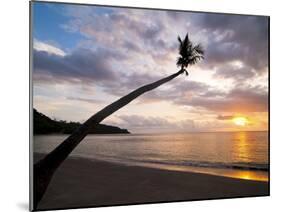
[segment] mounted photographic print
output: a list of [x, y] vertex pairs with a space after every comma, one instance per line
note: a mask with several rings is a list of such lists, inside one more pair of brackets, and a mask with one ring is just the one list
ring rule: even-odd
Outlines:
[[138, 204], [245, 197], [264, 196], [269, 195], [269, 17], [263, 16], [215, 13], [80, 4], [31, 1], [30, 6], [30, 177], [30, 210], [48, 210]]

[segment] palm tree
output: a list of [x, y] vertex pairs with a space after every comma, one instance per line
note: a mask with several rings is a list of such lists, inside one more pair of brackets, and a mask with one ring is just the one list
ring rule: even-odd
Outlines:
[[177, 66], [181, 67], [181, 70], [186, 73], [187, 76], [188, 74], [188, 73], [186, 69], [184, 69], [188, 67], [188, 65], [192, 65], [196, 64], [199, 60], [204, 59], [204, 51], [201, 45], [199, 44], [198, 44], [194, 46], [192, 42], [189, 39], [188, 34], [186, 34], [185, 39], [182, 41], [180, 37], [178, 35], [179, 47], [179, 51], [180, 57], [178, 57], [177, 62]]
[[95, 127], [103, 120], [110, 115], [129, 103], [136, 98], [141, 95], [160, 86], [161, 85], [173, 79], [181, 74], [185, 73], [187, 74], [186, 68], [190, 65], [197, 63], [201, 59], [203, 59], [204, 52], [200, 45], [193, 46], [192, 42], [188, 39], [188, 33], [183, 41], [178, 36], [179, 44], [179, 51], [180, 57], [178, 58], [177, 65], [182, 67], [181, 69], [175, 73], [167, 77], [157, 81], [150, 84], [145, 85], [135, 90], [102, 109], [91, 117], [82, 125], [78, 128], [56, 148], [42, 159], [34, 165], [34, 171], [33, 175], [34, 183], [34, 208], [36, 208], [38, 203], [42, 198], [51, 180], [53, 175], [57, 169], [68, 156], [74, 149], [85, 137], [88, 134], [89, 130]]

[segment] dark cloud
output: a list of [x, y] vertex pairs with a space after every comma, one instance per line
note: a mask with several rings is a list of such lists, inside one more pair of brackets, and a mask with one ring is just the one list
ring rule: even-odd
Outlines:
[[203, 92], [202, 91], [199, 95], [198, 93], [198, 96], [203, 97], [209, 98], [212, 97], [212, 98], [221, 97], [226, 95], [226, 92], [218, 90], [219, 89], [215, 89], [210, 87], [208, 88]]
[[235, 88], [225, 95], [217, 98], [209, 98], [195, 97], [191, 99], [179, 99], [175, 101], [178, 104], [196, 107], [200, 107], [204, 108], [208, 110], [222, 112], [268, 112], [268, 96], [267, 92], [262, 89], [258, 87], [253, 87], [251, 88]]
[[[149, 21], [139, 18], [132, 18], [136, 13], [132, 14], [133, 10], [126, 9], [121, 12], [116, 11], [112, 13], [108, 14], [106, 20], [99, 20], [104, 23], [108, 23], [109, 28], [108, 26], [109, 33], [112, 28], [119, 29], [122, 27], [125, 32], [128, 32], [136, 35], [147, 41], [148, 41], [155, 38], [161, 33], [164, 28], [164, 23], [157, 21], [158, 20]], [[154, 13], [150, 11], [146, 11], [148, 17], [152, 15], [156, 15]]]
[[165, 11], [167, 16], [175, 20], [179, 20], [183, 18], [186, 18], [187, 13], [179, 11]]
[[254, 70], [250, 67], [249, 66], [245, 67], [238, 67], [234, 65], [233, 65], [225, 64], [227, 65], [219, 66], [217, 69], [214, 75], [216, 77], [224, 79], [235, 79], [238, 83], [238, 81], [242, 81], [246, 79], [252, 78], [252, 77], [256, 76], [256, 74]]
[[263, 69], [268, 67], [268, 21], [267, 17], [249, 16], [234, 15], [214, 14], [206, 14], [201, 22], [201, 27], [207, 30], [209, 40], [206, 49], [206, 59], [205, 64], [210, 65], [214, 65], [231, 61], [240, 60], [246, 65], [254, 68], [256, 72], [260, 73]]
[[112, 95], [119, 96], [123, 96], [143, 85], [154, 82], [155, 81], [160, 79], [162, 77], [158, 77], [155, 75], [140, 73], [133, 72], [128, 71], [128, 73], [124, 74], [123, 73], [119, 73], [118, 78], [118, 80], [107, 82], [106, 81], [106, 86], [102, 89], [106, 92]]
[[[258, 75], [262, 75], [267, 71], [268, 65], [268, 39], [268, 17], [254, 16], [231, 15], [221, 14], [199, 13], [173, 12], [168, 10], [167, 16], [172, 19], [172, 23], [181, 23], [181, 26], [187, 30], [192, 38], [198, 42], [203, 42], [205, 51], [205, 60], [201, 63], [198, 64], [201, 68], [209, 70], [214, 68], [218, 68], [216, 75], [217, 77], [228, 78], [235, 80], [247, 79], [251, 79]], [[231, 67], [231, 62], [239, 61], [243, 64], [243, 68], [239, 68]], [[176, 47], [172, 50], [176, 52]]]
[[218, 120], [230, 120], [234, 118], [236, 116], [230, 115], [227, 116], [219, 115], [217, 117]]
[[143, 99], [149, 102], [150, 101], [161, 101], [161, 100], [174, 102], [173, 103], [182, 105], [181, 101], [189, 101], [194, 98], [196, 97], [200, 98], [207, 97], [214, 97], [223, 95], [224, 93], [215, 89], [208, 85], [204, 83], [195, 81], [188, 80], [185, 82], [179, 80], [177, 81], [171, 82], [172, 87], [167, 90], [163, 90], [159, 89], [148, 93], [144, 95]]
[[135, 43], [133, 41], [127, 40], [128, 41], [124, 41], [123, 47], [129, 51], [132, 52], [130, 51], [141, 52], [141, 48]]
[[52, 80], [56, 82], [59, 81], [86, 82], [84, 83], [93, 82], [99, 82], [116, 80], [116, 73], [111, 69], [110, 62], [113, 60], [118, 60], [123, 59], [123, 56], [115, 53], [100, 49], [93, 51], [86, 49], [78, 49], [72, 53], [63, 57], [55, 54], [51, 54], [47, 52], [34, 50], [34, 80], [39, 81]]
[[67, 100], [81, 101], [84, 102], [96, 104], [104, 103], [104, 101], [95, 99], [84, 98], [76, 97], [67, 97]]

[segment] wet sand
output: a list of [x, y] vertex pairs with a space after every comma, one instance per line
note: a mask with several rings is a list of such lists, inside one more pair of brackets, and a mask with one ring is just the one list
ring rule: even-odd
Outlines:
[[[222, 198], [237, 197], [260, 196], [269, 195], [268, 182], [237, 179], [198, 173], [174, 171], [133, 166], [129, 166], [106, 162], [75, 157], [69, 157], [56, 172], [43, 198], [38, 205], [38, 210], [86, 207], [90, 207], [110, 205], [132, 204], [174, 201], [192, 200]], [[36, 154], [35, 161], [43, 155]]]

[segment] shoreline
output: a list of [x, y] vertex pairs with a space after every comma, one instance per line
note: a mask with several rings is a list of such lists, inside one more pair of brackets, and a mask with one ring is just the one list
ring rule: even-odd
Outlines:
[[[175, 164], [171, 165], [167, 164], [156, 163], [150, 162], [152, 163], [139, 162], [131, 163], [124, 161], [112, 161], [107, 159], [101, 158], [91, 158], [78, 155], [72, 155], [71, 158], [84, 159], [94, 162], [104, 162], [117, 165], [124, 166], [146, 168], [157, 169], [165, 171], [173, 171], [191, 173], [207, 174], [208, 175], [225, 177], [237, 179], [256, 181], [267, 182], [269, 181], [269, 174], [268, 170], [250, 169], [244, 169], [217, 167], [192, 166], [177, 165]], [[39, 155], [43, 155], [46, 153], [34, 153]]]
[[[109, 162], [69, 156], [57, 171], [54, 176], [44, 196], [38, 206], [38, 210], [86, 207], [147, 203], [163, 202], [197, 200], [238, 197], [263, 196], [269, 195], [269, 182], [238, 179], [199, 173], [166, 170], [162, 169], [123, 165]], [[44, 154], [34, 153], [34, 162], [45, 155]]]

